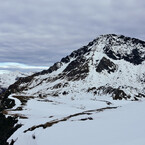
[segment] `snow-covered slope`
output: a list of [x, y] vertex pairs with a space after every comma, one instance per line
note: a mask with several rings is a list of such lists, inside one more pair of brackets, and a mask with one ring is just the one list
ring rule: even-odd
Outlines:
[[77, 96], [83, 93], [91, 93], [98, 96], [103, 95], [109, 95], [115, 99], [127, 99], [136, 100], [142, 97], [144, 97], [145, 91], [145, 42], [134, 38], [131, 38], [120, 35], [109, 34], [107, 35], [103, 35], [97, 38], [82, 48], [73, 52], [68, 56], [62, 59], [61, 61], [56, 63], [51, 67], [47, 70], [37, 73], [30, 77], [25, 78], [18, 81], [9, 88], [11, 92], [23, 95], [40, 96], [62, 96], [67, 95], [72, 96]]
[[[13, 72], [10, 71], [0, 70], [0, 95], [4, 93], [8, 88], [9, 86], [16, 82], [19, 78], [24, 77], [26, 77], [33, 74], [31, 72], [29, 73], [22, 73], [17, 71]], [[0, 99], [1, 101], [1, 96]]]
[[[72, 145], [97, 145], [95, 144], [102, 145], [145, 145], [145, 133], [144, 135], [145, 127], [144, 123], [145, 121], [144, 113], [145, 115], [145, 101], [140, 102], [135, 102], [127, 104], [114, 110], [106, 110], [103, 112], [95, 111], [89, 116], [89, 112], [83, 115], [72, 117], [65, 121], [65, 120], [60, 122], [54, 123], [56, 116], [48, 116], [54, 114], [58, 116], [61, 114], [60, 119], [62, 115], [74, 113], [75, 109], [69, 110], [65, 110], [69, 108], [61, 107], [64, 105], [56, 105], [52, 106], [48, 103], [48, 107], [45, 103], [41, 106], [37, 106], [37, 104], [31, 102], [32, 106], [36, 105], [38, 112], [33, 112], [33, 117], [29, 116], [29, 120], [20, 119], [20, 123], [26, 123], [8, 139], [10, 143], [12, 139], [16, 141], [13, 145]], [[48, 127], [40, 126], [40, 121], [42, 125], [47, 123]], [[25, 132], [24, 131], [29, 128], [30, 126], [32, 130]], [[41, 110], [43, 108], [47, 109], [45, 113]], [[28, 109], [26, 113], [30, 114]], [[51, 126], [52, 121], [54, 124]]]
[[4, 72], [0, 73], [0, 87], [3, 88], [7, 88], [12, 84], [16, 82], [20, 77], [25, 77], [33, 74], [31, 73], [22, 73], [17, 71], [13, 72], [8, 72], [2, 71]]

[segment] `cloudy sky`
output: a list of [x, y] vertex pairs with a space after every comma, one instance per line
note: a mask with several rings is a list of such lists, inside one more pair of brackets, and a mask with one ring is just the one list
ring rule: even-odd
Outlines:
[[[145, 40], [145, 14], [145, 0], [71, 0], [5, 0], [0, 0], [0, 69], [7, 69], [17, 66], [16, 69], [18, 69], [20, 64], [20, 68], [35, 67], [39, 69], [44, 68], [44, 66], [48, 66], [54, 62], [58, 61], [64, 56], [86, 44], [98, 36], [102, 34], [114, 33], [134, 37]], [[10, 67], [4, 67], [4, 65], [8, 66]]]

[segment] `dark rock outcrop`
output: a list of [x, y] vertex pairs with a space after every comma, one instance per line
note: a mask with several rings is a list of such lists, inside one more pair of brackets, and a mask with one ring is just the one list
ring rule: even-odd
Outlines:
[[[9, 145], [9, 142], [8, 144], [7, 140], [16, 130], [22, 126], [21, 124], [14, 125], [18, 122], [17, 118], [11, 117], [10, 116], [6, 117], [1, 113], [0, 114], [0, 145]], [[13, 145], [13, 143], [10, 144]]]
[[2, 94], [8, 89], [5, 88], [0, 88], [0, 94]]
[[130, 99], [131, 96], [127, 95], [122, 89], [118, 88], [112, 88], [111, 86], [105, 87], [106, 86], [102, 86], [98, 88], [95, 87], [91, 88], [88, 89], [88, 92], [91, 92], [95, 94], [93, 95], [100, 95], [100, 91], [101, 93], [102, 94], [110, 94], [113, 99], [115, 100]]
[[108, 73], [115, 72], [117, 68], [115, 64], [108, 59], [104, 57], [103, 57], [98, 65], [96, 69], [96, 71], [100, 73], [101, 72], [104, 70], [107, 70]]
[[69, 64], [68, 65], [64, 70], [64, 72], [63, 70], [64, 74], [67, 74], [65, 75], [67, 78], [67, 80], [77, 80], [84, 79], [87, 75], [89, 73], [89, 69], [88, 64], [85, 58], [81, 57], [80, 58], [78, 57], [77, 59], [73, 61]]
[[[145, 59], [145, 53], [143, 54], [141, 54], [139, 48], [138, 50], [137, 45], [139, 45], [143, 47], [145, 47], [145, 42], [135, 38], [126, 37], [122, 35], [118, 36], [114, 34], [109, 34], [104, 36], [106, 37], [106, 38], [108, 42], [103, 49], [107, 56], [113, 59], [118, 60], [124, 59], [124, 60], [134, 64], [134, 65], [138, 65], [142, 63]], [[112, 46], [116, 46], [123, 45], [123, 44], [127, 44], [129, 48], [132, 45], [134, 45], [134, 48], [130, 54], [120, 54], [120, 52], [116, 53], [112, 50]], [[113, 36], [117, 36], [116, 37], [117, 40], [114, 39]]]

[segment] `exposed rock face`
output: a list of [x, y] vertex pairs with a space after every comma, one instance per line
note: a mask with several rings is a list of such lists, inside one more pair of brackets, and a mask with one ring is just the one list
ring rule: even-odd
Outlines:
[[[21, 125], [19, 124], [15, 125], [18, 121], [16, 118], [12, 117], [10, 117], [10, 116], [6, 118], [3, 114], [0, 113], [0, 145], [9, 145], [9, 142], [8, 144], [7, 140], [17, 129], [21, 127]], [[13, 145], [12, 142], [11, 145]]]
[[[113, 59], [118, 60], [124, 59], [125, 60], [136, 65], [140, 64], [145, 60], [145, 56], [140, 49], [137, 48], [139, 47], [144, 48], [145, 46], [145, 42], [138, 39], [127, 37], [126, 37], [122, 35], [119, 36], [115, 35], [108, 35], [106, 39], [107, 39], [107, 43], [105, 47], [104, 46], [104, 51], [107, 55], [108, 56]], [[127, 53], [121, 54], [119, 51], [118, 53], [114, 52], [111, 48], [114, 46], [120, 46], [118, 45], [125, 46], [126, 46], [126, 49], [132, 47], [132, 49], [130, 49], [130, 53], [128, 55]], [[117, 42], [116, 40], [117, 37]]]
[[[56, 63], [48, 69], [32, 75], [28, 77], [18, 79], [18, 81], [9, 87], [8, 90], [11, 93], [40, 96], [57, 96], [73, 94], [79, 95], [80, 92], [89, 93], [88, 88], [96, 87], [96, 91], [99, 91], [99, 95], [109, 94], [114, 99], [131, 99], [133, 100], [137, 97], [144, 97], [145, 92], [143, 91], [145, 90], [143, 86], [144, 82], [145, 67], [145, 42], [137, 39], [133, 38], [126, 37], [122, 35], [109, 34], [107, 35], [103, 35], [95, 39], [87, 45], [73, 52], [69, 55], [61, 59], [61, 61]], [[4, 96], [6, 99], [9, 95], [5, 92]], [[96, 92], [94, 95], [98, 95]]]
[[111, 97], [115, 100], [119, 100], [126, 99], [126, 100], [131, 98], [131, 96], [126, 94], [122, 89], [118, 88], [113, 88], [109, 86], [108, 87], [102, 86], [98, 88], [93, 87], [95, 88], [90, 88], [89, 87], [88, 92], [92, 92], [94, 95], [107, 94], [111, 95]]
[[108, 59], [104, 57], [103, 57], [100, 62], [98, 66], [97, 67], [96, 71], [98, 72], [102, 72], [103, 70], [107, 70], [108, 73], [115, 72], [115, 71], [117, 68], [115, 64]]
[[0, 88], [0, 94], [3, 94], [6, 90], [6, 88]]
[[86, 59], [82, 57], [78, 57], [78, 58], [70, 63], [69, 64], [63, 71], [66, 75], [68, 80], [77, 80], [84, 79], [87, 75], [89, 73], [89, 69], [88, 64], [86, 61]]

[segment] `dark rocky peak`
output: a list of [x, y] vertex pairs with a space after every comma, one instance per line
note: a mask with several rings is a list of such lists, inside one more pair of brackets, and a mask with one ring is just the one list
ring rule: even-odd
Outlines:
[[[94, 46], [95, 47], [97, 48], [100, 44], [103, 44], [100, 50], [98, 51], [102, 51], [109, 57], [116, 60], [124, 59], [124, 60], [134, 64], [137, 65], [142, 63], [145, 59], [145, 42], [141, 40], [135, 38], [127, 37], [126, 37], [122, 35], [110, 34], [105, 34], [107, 35], [102, 35], [98, 37], [92, 41], [87, 44], [89, 45], [84, 46], [81, 48], [72, 52], [70, 55], [64, 58], [62, 58], [61, 62], [66, 63], [70, 62], [70, 59], [73, 58], [81, 57], [86, 54], [89, 54], [90, 51], [94, 50]], [[104, 48], [103, 46], [104, 44]]]
[[[61, 62], [66, 63], [70, 62], [71, 57], [72, 58], [75, 58], [80, 57], [87, 53], [89, 50], [88, 51], [89, 46], [93, 43], [91, 42], [86, 46], [84, 46], [81, 48], [72, 52], [70, 55], [65, 57], [61, 59]], [[91, 43], [91, 44], [90, 45], [90, 43]]]
[[50, 66], [49, 69], [45, 70], [42, 71], [34, 74], [33, 76], [43, 75], [51, 73], [54, 71], [58, 70], [62, 65], [62, 62], [57, 62], [55, 63], [53, 64], [55, 65]]
[[117, 66], [112, 62], [108, 59], [104, 57], [100, 60], [100, 61], [96, 69], [96, 71], [100, 73], [101, 72], [104, 70], [105, 70], [109, 73], [114, 72], [117, 70]]
[[44, 70], [33, 75], [34, 76], [42, 75], [46, 74], [51, 73], [54, 71], [58, 70], [63, 64], [64, 63], [69, 63], [72, 57], [73, 58], [83, 57], [83, 55], [87, 53], [89, 50], [88, 49], [91, 45], [93, 42], [91, 42], [86, 46], [84, 46], [81, 48], [72, 52], [71, 54], [67, 56], [62, 58], [60, 61], [61, 62], [57, 62], [53, 65], [47, 70]]
[[[107, 56], [113, 59], [118, 60], [123, 59], [137, 65], [142, 63], [142, 62], [145, 58], [145, 42], [135, 38], [126, 37], [122, 35], [110, 34], [105, 34], [107, 35], [102, 35], [98, 37], [92, 41], [87, 44], [89, 45], [84, 46], [81, 48], [72, 52], [71, 54], [61, 59], [60, 62], [58, 62], [56, 63], [47, 70], [44, 70], [40, 72], [33, 75], [34, 76], [42, 75], [52, 73], [52, 72], [57, 70], [65, 63], [70, 63], [71, 59], [77, 59], [78, 57], [82, 57], [87, 54], [89, 54], [90, 50], [91, 52], [93, 48], [93, 46], [96, 47], [102, 43], [105, 45], [103, 48], [101, 48]], [[132, 49], [129, 53], [128, 51], [128, 47], [131, 47]], [[116, 49], [113, 47], [118, 47], [118, 50], [114, 50]], [[139, 48], [138, 47], [138, 46], [142, 48], [141, 49]], [[126, 47], [124, 46], [125, 44], [126, 46]], [[144, 47], [144, 51], [143, 49]], [[124, 50], [125, 48], [125, 52]]]
[[108, 44], [114, 44], [112, 45], [117, 44], [121, 44], [132, 43], [134, 45], [138, 45], [139, 44], [144, 47], [145, 47], [145, 42], [136, 38], [133, 38], [122, 35], [111, 34], [108, 34], [104, 35], [100, 35], [100, 37], [98, 38], [103, 39], [108, 40], [106, 41], [110, 43]]
[[145, 42], [141, 40], [134, 38], [126, 37], [122, 35], [108, 34], [106, 35], [101, 35], [99, 40], [100, 42], [105, 44], [104, 48], [101, 49], [103, 49], [105, 54], [109, 57], [115, 60], [119, 60], [124, 59], [124, 60], [134, 64], [134, 65], [138, 65], [142, 63], [145, 59]]

